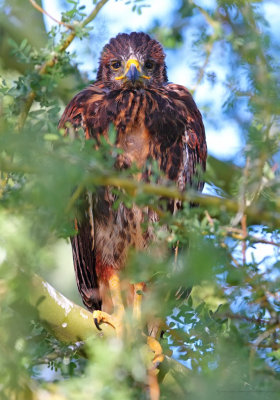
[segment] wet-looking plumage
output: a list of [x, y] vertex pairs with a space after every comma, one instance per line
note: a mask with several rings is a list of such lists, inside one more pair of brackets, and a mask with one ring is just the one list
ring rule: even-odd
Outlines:
[[[116, 168], [126, 168], [135, 163], [141, 171], [137, 179], [148, 181], [150, 172], [146, 161], [155, 160], [167, 179], [175, 182], [181, 191], [189, 186], [202, 191], [203, 183], [197, 172], [205, 170], [207, 152], [204, 128], [201, 115], [190, 93], [184, 86], [168, 83], [164, 53], [161, 45], [146, 34], [134, 32], [130, 34], [120, 34], [106, 45], [102, 51], [96, 82], [80, 92], [70, 101], [63, 114], [59, 126], [65, 127], [69, 121], [74, 128], [83, 127], [87, 139], [94, 138], [98, 143], [101, 136], [107, 137], [109, 126], [113, 124], [117, 133], [117, 145], [124, 150], [116, 159]], [[121, 204], [113, 210], [114, 197], [108, 188], [104, 188], [94, 197], [89, 193], [84, 218], [77, 221], [77, 235], [71, 239], [77, 283], [84, 303], [90, 310], [101, 309], [103, 303], [107, 303], [108, 292], [103, 290], [113, 273], [125, 267], [128, 250], [130, 246], [140, 249], [147, 247], [153, 238], [149, 231], [143, 231], [142, 220], [155, 221], [159, 218], [154, 211], [133, 206], [130, 210]], [[173, 203], [169, 206], [173, 212], [177, 205]]]

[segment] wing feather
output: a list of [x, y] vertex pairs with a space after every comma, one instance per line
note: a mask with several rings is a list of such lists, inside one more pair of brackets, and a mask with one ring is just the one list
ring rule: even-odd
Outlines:
[[95, 269], [96, 262], [95, 257], [95, 253], [92, 248], [91, 226], [88, 219], [84, 218], [82, 222], [77, 222], [78, 234], [72, 237], [71, 238], [72, 249], [75, 273], [76, 276], [77, 286], [82, 298], [83, 302], [88, 309], [92, 311], [96, 309], [101, 309], [101, 301], [99, 293], [99, 287]]
[[[184, 132], [179, 136], [177, 145], [171, 148], [171, 152], [169, 154], [169, 165], [175, 169], [174, 162], [176, 159], [175, 155], [180, 153], [180, 167], [176, 178], [179, 189], [184, 190], [186, 186], [192, 187], [197, 190], [202, 191], [204, 184], [203, 180], [201, 176], [201, 172], [204, 172], [206, 167], [207, 149], [204, 127], [201, 114], [196, 105], [191, 94], [184, 86], [173, 84], [168, 84], [166, 87], [171, 90], [175, 108], [178, 114], [184, 119], [185, 123]], [[182, 103], [184, 107], [180, 106]]]
[[[71, 238], [74, 267], [75, 271], [77, 286], [82, 298], [83, 302], [88, 309], [92, 311], [96, 309], [101, 309], [102, 303], [99, 291], [99, 284], [96, 269], [96, 254], [94, 244], [94, 221], [92, 199], [92, 195], [88, 192], [85, 196], [83, 208], [81, 211], [82, 217], [79, 217], [76, 221], [77, 234]], [[76, 95], [67, 106], [63, 114], [59, 123], [59, 128], [64, 128], [66, 135], [70, 134], [72, 127], [75, 131], [80, 127], [84, 128], [86, 138], [93, 137], [98, 130], [98, 126], [93, 126], [90, 120], [96, 111], [104, 93], [102, 86], [91, 85]]]

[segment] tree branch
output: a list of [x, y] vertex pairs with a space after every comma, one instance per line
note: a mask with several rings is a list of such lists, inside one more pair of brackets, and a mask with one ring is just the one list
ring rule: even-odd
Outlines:
[[240, 229], [232, 227], [226, 227], [226, 232], [234, 238], [241, 241], [245, 241], [247, 240], [254, 243], [260, 243], [274, 246], [280, 248], [280, 243], [276, 242], [272, 240], [268, 240], [264, 238], [255, 236], [247, 233], [246, 234]]
[[[180, 192], [174, 185], [169, 187], [157, 184], [140, 182], [136, 181], [131, 178], [125, 178], [115, 174], [111, 173], [111, 175], [105, 174], [96, 176], [96, 171], [94, 168], [92, 172], [85, 182], [80, 182], [80, 185], [94, 184], [100, 186], [113, 186], [125, 189], [129, 193], [136, 197], [136, 195], [141, 193], [180, 200], [184, 202], [195, 203], [203, 207], [211, 207], [232, 213], [237, 213], [241, 206], [237, 200], [198, 193], [193, 191]], [[255, 203], [248, 206], [243, 212], [247, 215], [248, 223], [255, 224], [267, 224], [274, 227], [280, 227], [280, 200], [274, 200], [275, 209], [270, 211], [266, 211]], [[0, 158], [0, 170], [8, 172], [35, 173], [36, 175], [36, 170], [27, 165], [21, 165]], [[75, 204], [71, 197], [66, 208], [68, 210]], [[77, 196], [75, 192], [73, 196]]]
[[30, 296], [30, 304], [36, 308], [39, 318], [57, 339], [67, 343], [74, 343], [78, 341], [84, 341], [94, 334], [98, 336], [110, 336], [114, 335], [114, 330], [110, 325], [102, 324], [102, 332], [98, 331], [93, 322], [92, 315], [90, 312], [72, 302], [60, 293], [47, 282], [37, 275], [32, 276], [32, 284]]
[[[32, 282], [30, 296], [30, 304], [37, 309], [39, 318], [47, 329], [59, 340], [66, 343], [74, 343], [78, 341], [85, 341], [94, 335], [98, 337], [109, 337], [115, 335], [115, 331], [109, 324], [102, 324], [102, 331], [97, 330], [93, 321], [91, 313], [85, 309], [75, 304], [60, 293], [47, 282], [37, 275], [32, 276]], [[178, 386], [178, 392], [182, 391], [180, 383], [189, 371], [184, 365], [165, 355], [165, 360], [160, 366], [159, 381], [164, 385], [171, 381]]]
[[43, 14], [44, 14], [54, 21], [55, 22], [60, 25], [62, 25], [68, 29], [74, 30], [72, 29], [74, 29], [71, 25], [67, 24], [62, 21], [59, 21], [52, 16], [45, 10], [37, 4], [35, 0], [29, 0], [32, 6], [36, 9]]
[[[36, 96], [36, 91], [31, 90], [27, 96], [23, 104], [20, 112], [17, 127], [17, 131], [21, 131], [25, 123], [28, 114], [31, 107]], [[100, 0], [96, 5], [92, 12], [88, 16], [80, 25], [81, 28], [85, 27], [88, 24], [95, 18], [100, 10], [109, 0]], [[48, 69], [53, 67], [57, 62], [57, 54], [55, 54], [51, 59], [42, 64], [38, 71], [39, 75], [45, 75]], [[72, 31], [65, 39], [60, 46], [58, 50], [58, 53], [63, 53], [69, 46], [72, 42], [76, 36], [76, 31]]]
[[[127, 190], [127, 191], [135, 196], [140, 193], [150, 194], [173, 199], [177, 199], [186, 202], [193, 202], [205, 207], [214, 207], [218, 209], [234, 213], [239, 212], [239, 203], [236, 201], [231, 199], [197, 193], [195, 192], [180, 192], [177, 188], [149, 183], [138, 182], [134, 180], [117, 176], [111, 176], [93, 177], [92, 175], [89, 182], [103, 186], [111, 186], [120, 187]], [[277, 211], [274, 210], [270, 212], [259, 208], [257, 205], [251, 205], [243, 211], [247, 216], [249, 222], [258, 224], [263, 223], [267, 223], [270, 225], [279, 227], [280, 221], [280, 202], [276, 204]]]

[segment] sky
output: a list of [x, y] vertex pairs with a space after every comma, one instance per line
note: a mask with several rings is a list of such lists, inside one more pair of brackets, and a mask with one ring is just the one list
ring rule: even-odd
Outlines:
[[[147, 31], [155, 20], [160, 21], [160, 25], [164, 27], [168, 24], [171, 15], [177, 4], [176, 0], [147, 0], [148, 7], [143, 9], [142, 16], [132, 11], [132, 5], [124, 0], [110, 0], [103, 8], [95, 21], [92, 38], [93, 48], [85, 49], [77, 39], [68, 50], [77, 52], [81, 70], [87, 73], [90, 79], [94, 79], [95, 75], [93, 71], [96, 69], [100, 52], [109, 39], [121, 32], [142, 31]], [[216, 76], [215, 93], [210, 82], [205, 79], [198, 88], [194, 96], [199, 108], [203, 104], [208, 104], [212, 121], [204, 118], [209, 153], [221, 159], [230, 159], [235, 158], [237, 163], [243, 163], [239, 153], [243, 146], [241, 132], [236, 122], [221, 118], [223, 105], [226, 97], [226, 91], [225, 84], [227, 72], [226, 66], [213, 60], [209, 64], [209, 68], [214, 71]], [[191, 89], [195, 86], [195, 73], [191, 65], [193, 58], [186, 40], [182, 48], [176, 51], [166, 51], [166, 58], [169, 81], [184, 85]], [[280, 33], [279, 17], [280, 13], [280, 0], [268, 0], [263, 7], [263, 13], [270, 24], [271, 30], [278, 39]], [[60, 20], [61, 5], [59, 0], [43, 0], [43, 6], [53, 16]], [[210, 8], [216, 5], [216, 0], [196, 0], [196, 4]], [[80, 3], [86, 5], [85, 12], [90, 12], [92, 8], [92, 0], [85, 0]], [[47, 16], [44, 23], [50, 28], [53, 23]], [[219, 126], [212, 123], [219, 120]], [[85, 50], [90, 50], [90, 56]]]
[[[94, 74], [92, 71], [97, 67], [99, 55], [103, 47], [111, 37], [116, 36], [119, 32], [142, 31], [147, 31], [155, 20], [160, 21], [161, 26], [166, 26], [172, 13], [176, 6], [177, 2], [172, 0], [146, 0], [150, 7], [144, 8], [141, 16], [132, 11], [132, 5], [125, 5], [126, 1], [117, 1], [111, 0], [106, 4], [97, 17], [93, 34], [94, 49], [89, 49], [92, 55], [91, 59], [82, 49], [77, 39], [69, 50], [76, 51], [79, 55], [79, 61], [83, 59], [80, 69], [88, 73], [90, 79], [94, 79]], [[242, 142], [237, 125], [232, 122], [229, 126], [226, 122], [220, 124], [218, 132], [205, 118], [204, 120], [207, 137], [208, 147], [209, 153], [223, 159], [233, 158], [242, 147]], [[166, 51], [166, 61], [168, 69], [168, 76], [170, 81], [176, 83], [184, 85], [192, 89], [195, 79], [195, 75], [188, 59], [189, 49], [184, 45], [179, 51]], [[226, 74], [226, 70], [221, 65], [217, 64], [210, 67], [215, 69], [215, 73], [217, 77], [217, 83], [215, 87], [215, 96], [213, 96], [213, 89], [209, 82], [204, 82], [198, 89], [195, 94], [195, 99], [199, 107], [203, 103], [208, 102], [211, 106], [211, 116], [218, 119], [220, 115], [225, 96], [225, 88], [223, 83]], [[61, 10], [59, 0], [43, 0], [44, 7], [50, 14], [59, 19]], [[215, 0], [198, 0], [197, 4], [210, 6], [215, 4]], [[87, 6], [86, 11], [89, 12], [92, 8], [92, 2], [88, 0], [81, 3]], [[49, 28], [53, 23], [49, 18], [45, 18], [45, 22]]]

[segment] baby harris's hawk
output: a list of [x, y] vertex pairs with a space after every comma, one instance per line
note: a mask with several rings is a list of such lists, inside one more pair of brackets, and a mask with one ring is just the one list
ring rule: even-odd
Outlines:
[[[202, 190], [204, 183], [199, 177], [198, 170], [205, 170], [207, 151], [204, 128], [201, 115], [190, 93], [184, 86], [168, 83], [164, 52], [160, 43], [144, 33], [134, 33], [128, 34], [119, 34], [106, 45], [102, 51], [96, 82], [83, 90], [72, 99], [64, 111], [59, 127], [69, 130], [69, 124], [75, 129], [82, 127], [87, 139], [94, 138], [97, 144], [102, 136], [108, 139], [108, 131], [111, 124], [115, 127], [117, 138], [117, 146], [123, 150], [116, 158], [116, 168], [127, 168], [134, 163], [141, 172], [136, 177], [142, 181], [149, 181], [151, 172], [147, 165], [154, 159], [166, 178], [176, 183], [179, 190], [183, 191], [187, 187], [193, 187], [198, 190]], [[128, 250], [131, 246], [137, 249], [145, 249], [154, 238], [149, 225], [144, 232], [143, 221], [153, 222], [158, 220], [158, 215], [151, 209], [142, 209], [134, 205], [130, 209], [121, 203], [117, 208], [113, 207], [115, 199], [109, 188], [100, 188], [96, 195], [87, 194], [87, 205], [84, 211], [84, 217], [76, 221], [77, 234], [71, 239], [77, 284], [84, 303], [88, 309], [93, 311], [96, 326], [105, 321], [121, 331], [120, 321], [123, 313], [119, 276], [118, 272], [125, 267]], [[142, 284], [136, 284], [134, 288], [133, 304], [136, 318], [140, 318], [140, 307]], [[175, 201], [169, 206], [172, 212], [179, 206]], [[103, 311], [113, 311], [111, 316]]]

